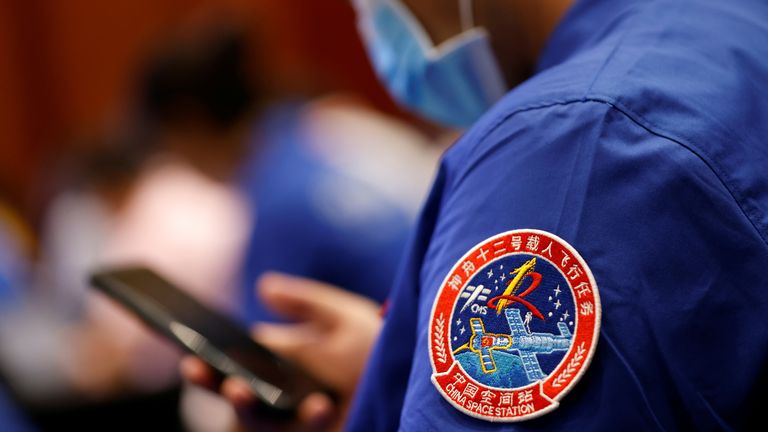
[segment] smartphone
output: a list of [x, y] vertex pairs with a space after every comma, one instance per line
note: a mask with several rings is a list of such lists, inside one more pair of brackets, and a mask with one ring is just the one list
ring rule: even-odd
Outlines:
[[230, 318], [205, 306], [158, 274], [145, 267], [127, 267], [101, 270], [91, 275], [90, 284], [127, 308], [153, 329], [174, 342], [187, 351], [197, 356], [223, 375], [244, 378], [260, 402], [259, 411], [278, 417], [288, 417], [293, 415], [297, 406], [309, 393], [319, 391], [330, 393], [308, 375], [290, 362], [272, 352], [252, 339], [247, 331]]

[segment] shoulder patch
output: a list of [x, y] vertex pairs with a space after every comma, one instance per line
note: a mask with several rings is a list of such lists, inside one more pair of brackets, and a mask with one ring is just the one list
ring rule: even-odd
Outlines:
[[464, 255], [449, 272], [438, 291], [431, 313], [429, 346], [432, 369], [432, 382], [445, 399], [460, 411], [477, 418], [497, 422], [513, 422], [537, 417], [555, 409], [563, 397], [582, 376], [591, 360], [598, 339], [601, 311], [599, 292], [593, 276], [585, 261], [567, 242], [553, 234], [539, 230], [525, 229], [505, 232], [485, 240]]

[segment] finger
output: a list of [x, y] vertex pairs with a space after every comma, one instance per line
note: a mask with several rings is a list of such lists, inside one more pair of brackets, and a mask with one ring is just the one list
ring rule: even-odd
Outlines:
[[277, 431], [282, 430], [278, 423], [274, 423], [273, 419], [259, 414], [260, 402], [248, 385], [242, 378], [234, 377], [230, 377], [223, 381], [221, 388], [221, 393], [232, 405], [242, 429], [245, 430], [256, 430], [264, 432]]
[[325, 430], [334, 421], [335, 407], [330, 397], [321, 393], [313, 393], [303, 400], [296, 411], [295, 423], [291, 425], [286, 423], [287, 419], [273, 418], [259, 411], [260, 403], [246, 382], [242, 378], [233, 377], [224, 380], [221, 390], [222, 394], [233, 406], [242, 424], [251, 427], [269, 431], [298, 430], [306, 431], [311, 430]]
[[194, 356], [185, 356], [180, 363], [180, 370], [183, 377], [192, 383], [212, 391], [218, 391], [222, 378], [220, 374], [214, 370], [199, 358]]
[[228, 377], [223, 382], [221, 386], [221, 394], [238, 410], [246, 410], [252, 408], [257, 402], [257, 398], [246, 381], [238, 377]]
[[268, 307], [290, 319], [305, 320], [328, 324], [334, 323], [345, 310], [367, 308], [378, 311], [378, 306], [373, 302], [363, 297], [333, 286], [312, 280], [278, 273], [265, 273], [258, 282], [258, 293], [261, 299]]
[[277, 273], [266, 273], [259, 280], [257, 286], [257, 292], [262, 301], [272, 310], [289, 319], [317, 321], [319, 316], [324, 317], [322, 310], [333, 306], [327, 306], [323, 304], [318, 304], [317, 292], [319, 283], [310, 280]]
[[334, 404], [328, 395], [321, 393], [313, 393], [308, 396], [302, 402], [298, 408], [297, 413], [297, 419], [300, 424], [305, 425], [311, 430], [324, 430], [333, 423], [335, 416], [336, 409]]
[[252, 327], [252, 335], [255, 340], [275, 352], [285, 357], [294, 358], [308, 352], [310, 347], [318, 342], [320, 337], [317, 326], [311, 323], [285, 324], [263, 323], [258, 323]]

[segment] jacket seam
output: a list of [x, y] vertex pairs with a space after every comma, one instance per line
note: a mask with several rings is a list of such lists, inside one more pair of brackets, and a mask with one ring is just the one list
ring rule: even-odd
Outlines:
[[[725, 171], [717, 163], [698, 147], [683, 138], [664, 131], [628, 107], [608, 97], [597, 95], [575, 99], [565, 99], [545, 101], [533, 104], [525, 105], [503, 115], [480, 133], [477, 143], [471, 148], [471, 153], [494, 132], [511, 118], [522, 113], [550, 108], [556, 106], [565, 106], [580, 103], [596, 103], [606, 105], [649, 133], [678, 145], [704, 163], [707, 168], [718, 180], [767, 248], [768, 248], [768, 230], [760, 221], [759, 209], [751, 209], [743, 203], [742, 193], [725, 174]], [[483, 157], [479, 157], [455, 180], [454, 185], [461, 183], [480, 161]]]

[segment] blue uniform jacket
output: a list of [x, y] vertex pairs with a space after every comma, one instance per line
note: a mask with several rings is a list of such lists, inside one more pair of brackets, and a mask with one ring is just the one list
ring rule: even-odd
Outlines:
[[[643, 1], [585, 0], [573, 6], [551, 37], [535, 75], [512, 91], [467, 132], [445, 156], [408, 253], [407, 264], [397, 280], [383, 332], [371, 358], [348, 422], [348, 430], [414, 431], [489, 430], [738, 430], [757, 417], [759, 399], [768, 384], [768, 256], [768, 3], [763, 0], [671, 0]], [[594, 357], [585, 374], [555, 410], [535, 419], [514, 423], [492, 423], [467, 416], [446, 402], [430, 380], [428, 319], [439, 286], [455, 263], [478, 242], [504, 231], [527, 228], [544, 230], [563, 238], [579, 252], [594, 273], [602, 303], [602, 324]]]
[[302, 122], [304, 104], [286, 103], [270, 109], [259, 124], [253, 142], [252, 156], [243, 164], [240, 186], [255, 211], [255, 219], [242, 268], [241, 303], [244, 321], [251, 322], [276, 318], [257, 298], [254, 288], [258, 277], [266, 271], [277, 271], [318, 280], [338, 286], [380, 302], [385, 300], [389, 292], [408, 237], [413, 227], [413, 220], [397, 205], [382, 198], [377, 191], [333, 167], [310, 149], [307, 143], [309, 131]]

